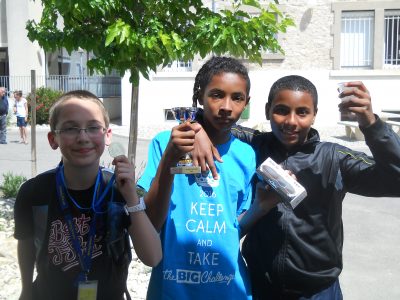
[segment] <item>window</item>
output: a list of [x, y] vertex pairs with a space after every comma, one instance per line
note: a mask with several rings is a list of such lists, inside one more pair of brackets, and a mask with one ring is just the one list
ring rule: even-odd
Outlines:
[[396, 66], [400, 65], [400, 10], [386, 10], [385, 13], [385, 20], [384, 24], [385, 30], [385, 45], [384, 62], [384, 66], [388, 68], [392, 66]]
[[351, 67], [372, 68], [373, 52], [373, 44], [374, 22], [374, 13], [371, 11], [366, 11], [364, 12], [342, 12], [340, 46], [341, 44], [340, 55], [342, 68]]
[[332, 51], [333, 65], [333, 69], [400, 69], [400, 1], [341, 1], [332, 3], [332, 8], [334, 16], [334, 22], [332, 30], [334, 43]]
[[168, 64], [164, 69], [164, 71], [177, 72], [181, 71], [186, 72], [191, 72], [192, 70], [192, 61], [190, 61], [186, 62], [182, 60], [178, 60]]

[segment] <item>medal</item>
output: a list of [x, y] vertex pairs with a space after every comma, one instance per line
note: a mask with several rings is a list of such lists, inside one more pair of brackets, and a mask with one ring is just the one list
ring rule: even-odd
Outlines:
[[125, 150], [122, 144], [121, 143], [113, 142], [115, 143], [111, 143], [108, 147], [108, 150], [111, 157], [116, 158], [114, 157], [125, 155]]

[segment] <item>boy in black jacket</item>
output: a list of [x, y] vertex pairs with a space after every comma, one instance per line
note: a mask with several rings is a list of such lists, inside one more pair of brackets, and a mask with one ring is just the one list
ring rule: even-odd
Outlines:
[[[400, 196], [400, 139], [372, 110], [371, 99], [368, 91], [362, 82], [348, 82], [340, 96], [344, 100], [338, 105], [341, 111], [349, 111], [355, 113], [361, 130], [372, 153], [373, 158], [335, 143], [321, 142], [317, 131], [311, 127], [317, 114], [318, 97], [316, 88], [310, 81], [300, 76], [286, 76], [275, 82], [271, 88], [266, 108], [266, 115], [271, 124], [272, 132], [262, 133], [239, 126], [233, 129], [232, 133], [253, 146], [258, 154], [257, 161], [259, 166], [268, 156], [295, 174], [309, 195], [293, 210], [280, 203], [274, 209], [265, 209], [265, 215], [250, 228], [243, 244], [243, 254], [247, 261], [251, 276], [254, 299], [342, 299], [338, 277], [342, 269], [343, 228], [342, 219], [342, 202], [347, 192], [374, 197], [389, 197]], [[204, 166], [204, 159], [194, 158]], [[213, 161], [206, 160], [212, 170]]]

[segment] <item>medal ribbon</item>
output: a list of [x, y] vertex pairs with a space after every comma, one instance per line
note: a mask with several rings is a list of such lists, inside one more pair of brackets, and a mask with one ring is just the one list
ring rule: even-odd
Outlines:
[[[96, 218], [97, 214], [106, 212], [97, 211], [96, 207], [100, 207], [108, 191], [115, 181], [114, 173], [103, 192], [99, 198], [99, 193], [101, 188], [102, 176], [101, 168], [99, 170], [97, 176], [93, 194], [91, 207], [85, 208], [81, 207], [70, 195], [66, 186], [64, 176], [64, 165], [59, 165], [56, 172], [56, 179], [57, 193], [60, 206], [62, 212], [71, 238], [72, 244], [78, 258], [81, 268], [81, 272], [77, 280], [78, 282], [83, 280], [87, 281], [87, 276], [89, 273], [91, 266], [91, 260], [93, 252], [96, 229]], [[83, 251], [79, 241], [79, 235], [76, 229], [69, 204], [67, 198], [71, 199], [72, 203], [80, 210], [93, 210], [93, 216], [90, 225], [86, 250], [86, 252]]]

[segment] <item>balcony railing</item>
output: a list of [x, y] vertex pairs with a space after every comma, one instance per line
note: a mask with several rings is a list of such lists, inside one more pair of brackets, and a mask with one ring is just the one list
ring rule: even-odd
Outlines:
[[[51, 75], [49, 76], [36, 76], [36, 87], [47, 87], [55, 90], [59, 90], [65, 92], [80, 89], [88, 90], [98, 97], [121, 97], [121, 77], [103, 76], [82, 76]], [[31, 76], [0, 76], [0, 86], [6, 87], [9, 92], [21, 90], [24, 96], [31, 92]]]

